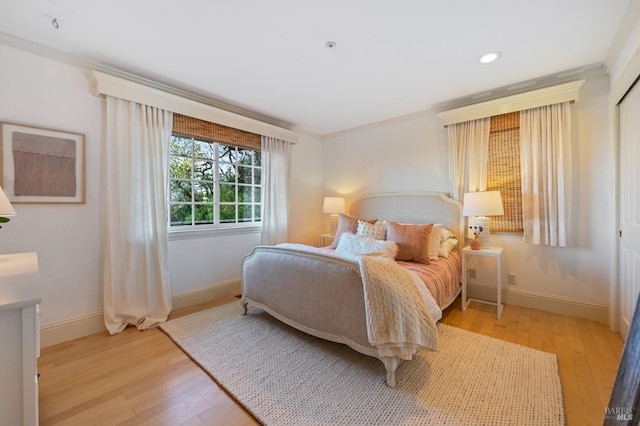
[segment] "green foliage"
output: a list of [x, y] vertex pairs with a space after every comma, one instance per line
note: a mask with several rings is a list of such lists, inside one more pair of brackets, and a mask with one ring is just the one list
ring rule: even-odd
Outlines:
[[[248, 150], [181, 137], [172, 135], [170, 150], [170, 222], [172, 226], [208, 224], [215, 224], [216, 218], [215, 212], [216, 190], [220, 201], [219, 216], [220, 223], [230, 223], [260, 221], [260, 206], [253, 203], [260, 203], [261, 167], [261, 153]], [[218, 156], [219, 165], [216, 171], [216, 148]]]

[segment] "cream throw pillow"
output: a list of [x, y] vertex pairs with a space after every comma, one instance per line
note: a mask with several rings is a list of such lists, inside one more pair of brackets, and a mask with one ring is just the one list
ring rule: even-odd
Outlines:
[[430, 261], [437, 261], [438, 257], [438, 253], [441, 241], [442, 224], [433, 224], [433, 226], [430, 234], [429, 243], [429, 257]]
[[395, 259], [398, 249], [398, 245], [394, 242], [359, 236], [349, 233], [343, 233], [336, 249], [336, 253], [347, 258], [350, 253], [363, 254], [382, 253], [391, 259]]
[[386, 227], [384, 222], [377, 222], [373, 224], [362, 220], [358, 219], [357, 233], [355, 235], [365, 237], [381, 240], [385, 240]]
[[455, 237], [455, 235], [449, 230], [445, 228], [442, 228], [441, 231], [441, 242], [445, 241], [449, 239], [454, 239]]
[[452, 239], [446, 239], [448, 240], [442, 242], [439, 247], [438, 254], [440, 257], [447, 258], [449, 257], [449, 254], [453, 248], [457, 246], [458, 242], [458, 240], [454, 238], [450, 238]]

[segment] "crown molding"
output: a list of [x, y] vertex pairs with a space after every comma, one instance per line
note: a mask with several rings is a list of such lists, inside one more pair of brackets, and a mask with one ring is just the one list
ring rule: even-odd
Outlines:
[[0, 44], [39, 56], [70, 65], [89, 72], [97, 71], [154, 89], [231, 113], [298, 133], [298, 130], [294, 130], [292, 124], [220, 101], [208, 96], [199, 94], [192, 91], [175, 87], [135, 74], [98, 63], [82, 59], [74, 55], [17, 37], [0, 31]]

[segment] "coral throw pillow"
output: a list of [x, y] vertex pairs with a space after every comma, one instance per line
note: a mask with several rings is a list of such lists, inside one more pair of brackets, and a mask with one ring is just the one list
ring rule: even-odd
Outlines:
[[395, 260], [402, 261], [407, 261], [428, 264], [430, 263], [429, 256], [429, 240], [433, 224], [400, 224], [395, 222], [387, 221], [387, 240], [392, 241], [398, 244], [399, 250]]

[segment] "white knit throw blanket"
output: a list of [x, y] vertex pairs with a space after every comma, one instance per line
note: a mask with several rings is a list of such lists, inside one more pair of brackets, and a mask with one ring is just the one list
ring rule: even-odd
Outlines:
[[[356, 261], [359, 265], [363, 283], [368, 339], [377, 349], [381, 357], [396, 356], [404, 360], [410, 360], [415, 353], [424, 348], [434, 351], [438, 351], [438, 332], [435, 324], [442, 316], [441, 310], [425, 285], [415, 273], [404, 269], [392, 259], [380, 253], [361, 254], [345, 251], [340, 256]], [[279, 244], [281, 247], [313, 252], [323, 252], [324, 250], [298, 244]]]
[[393, 260], [385, 256], [373, 253], [368, 255], [353, 254], [347, 256], [358, 262], [363, 279], [368, 338], [371, 344], [377, 347], [380, 357], [395, 356], [408, 361], [417, 351], [423, 348], [438, 351], [438, 333], [435, 322], [440, 319], [442, 312], [424, 284], [415, 274], [402, 268]]

